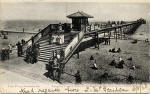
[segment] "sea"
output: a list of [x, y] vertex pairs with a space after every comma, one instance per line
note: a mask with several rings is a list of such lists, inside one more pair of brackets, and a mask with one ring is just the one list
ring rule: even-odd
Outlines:
[[4, 20], [0, 21], [0, 30], [9, 31], [11, 31], [22, 32], [24, 27], [24, 32], [39, 32], [39, 29], [43, 30], [41, 29], [43, 29], [50, 24], [53, 24], [64, 23], [64, 21], [48, 20], [11, 20], [3, 21]]

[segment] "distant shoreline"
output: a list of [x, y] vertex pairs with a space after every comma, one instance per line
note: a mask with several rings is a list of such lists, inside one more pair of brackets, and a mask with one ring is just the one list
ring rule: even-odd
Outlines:
[[13, 31], [1, 30], [0, 31], [0, 32], [13, 33], [21, 33], [32, 34], [36, 34], [38, 32], [25, 32]]

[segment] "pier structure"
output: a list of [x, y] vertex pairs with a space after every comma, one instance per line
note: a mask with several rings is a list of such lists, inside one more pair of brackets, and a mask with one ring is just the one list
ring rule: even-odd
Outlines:
[[[34, 45], [37, 44], [39, 45], [39, 52], [38, 61], [40, 61], [44, 63], [52, 65], [54, 62], [56, 66], [54, 68], [55, 71], [53, 71], [54, 77], [57, 81], [60, 81], [60, 78], [66, 63], [67, 63], [74, 54], [77, 54], [78, 58], [80, 57], [79, 54], [79, 53], [81, 50], [91, 46], [95, 45], [96, 48], [100, 49], [99, 43], [104, 42], [108, 43], [105, 45], [109, 45], [111, 43], [111, 39], [115, 39], [117, 43], [118, 38], [119, 39], [126, 39], [127, 34], [131, 34], [136, 31], [136, 30], [140, 25], [144, 23], [143, 19], [140, 19], [136, 21], [121, 23], [116, 25], [112, 25], [110, 24], [105, 28], [101, 28], [101, 25], [97, 25], [89, 24], [88, 19], [89, 18], [93, 18], [93, 16], [91, 16], [83, 12], [78, 12], [80, 11], [77, 12], [72, 14], [66, 17], [73, 19], [72, 20], [72, 24], [65, 23], [63, 24], [51, 24], [36, 34], [23, 45], [23, 52], [24, 52], [23, 56], [27, 57], [27, 50]], [[72, 25], [72, 29], [71, 27]]]

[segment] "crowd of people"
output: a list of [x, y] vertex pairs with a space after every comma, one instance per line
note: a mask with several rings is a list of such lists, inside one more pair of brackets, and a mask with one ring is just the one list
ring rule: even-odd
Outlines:
[[48, 70], [47, 75], [47, 77], [53, 79], [51, 80], [55, 80], [59, 82], [60, 82], [60, 77], [62, 73], [65, 73], [71, 76], [75, 77], [75, 81], [77, 84], [82, 82], [81, 75], [80, 76], [80, 72], [78, 69], [77, 71], [74, 75], [67, 73], [62, 70], [63, 68], [63, 64], [59, 62], [63, 61], [62, 60], [63, 56], [63, 52], [61, 50], [59, 55], [58, 52], [59, 51], [53, 51], [53, 57], [49, 60], [49, 64], [46, 65], [46, 69]]
[[114, 66], [116, 67], [114, 68], [118, 68], [122, 69], [124, 64], [125, 64], [123, 59], [120, 57], [119, 58], [119, 62], [118, 62], [114, 59], [111, 61], [109, 65]]
[[120, 48], [116, 49], [117, 48], [115, 48], [109, 49], [109, 52], [116, 53], [120, 53], [121, 51], [121, 49]]
[[[49, 63], [46, 68], [48, 70], [48, 75], [47, 75], [50, 78], [54, 80], [57, 80], [58, 82], [60, 82], [61, 68], [60, 68], [60, 61], [61, 61], [62, 55], [61, 54], [58, 54], [58, 52], [57, 51], [53, 51], [53, 57], [52, 58], [50, 58]], [[60, 53], [61, 53], [61, 52]]]
[[[7, 60], [10, 58], [10, 54], [14, 53], [13, 52], [12, 48], [16, 46], [15, 45], [9, 44], [6, 48], [2, 48], [1, 51], [1, 59], [2, 61]], [[26, 44], [25, 43], [25, 40], [23, 38], [20, 43], [19, 41], [16, 45], [17, 47], [17, 53], [18, 57], [21, 57], [23, 53], [22, 49], [22, 45]]]
[[1, 51], [1, 59], [2, 61], [7, 60], [9, 60], [10, 56], [10, 55], [12, 52], [12, 44], [9, 44], [7, 48], [2, 48]]
[[1, 59], [2, 61], [7, 60], [9, 59], [10, 55], [9, 49], [2, 48], [1, 53]]
[[25, 61], [28, 63], [34, 64], [35, 63], [38, 61], [39, 49], [39, 44], [34, 44], [34, 45], [29, 47], [26, 51], [26, 54]]
[[[133, 58], [131, 57], [130, 57], [126, 60], [130, 62], [131, 63], [126, 63], [126, 62], [120, 55], [117, 60], [114, 56], [115, 56], [114, 54], [113, 57], [111, 58], [113, 58], [111, 62], [110, 61], [109, 66], [114, 66], [114, 68], [123, 69], [126, 65], [127, 68], [135, 70], [136, 68], [136, 67], [132, 62]], [[96, 61], [96, 60], [92, 54], [89, 59], [91, 64], [93, 65], [89, 67], [94, 70], [97, 70], [102, 69], [98, 67]], [[100, 80], [105, 79], [106, 81], [108, 77], [109, 78], [112, 76], [114, 75], [110, 75], [110, 77], [109, 76], [108, 72], [106, 70], [108, 69], [105, 69], [104, 74], [101, 75]], [[117, 48], [113, 48], [109, 50], [109, 52], [114, 53], [120, 53], [121, 52], [121, 48], [115, 49]], [[125, 77], [128, 82], [132, 83], [134, 79], [132, 75], [130, 75], [132, 74], [128, 75]]]

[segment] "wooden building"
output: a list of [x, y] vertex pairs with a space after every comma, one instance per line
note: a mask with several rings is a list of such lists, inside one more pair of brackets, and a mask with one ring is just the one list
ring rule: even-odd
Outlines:
[[88, 22], [88, 18], [92, 18], [94, 17], [81, 11], [78, 11], [78, 12], [68, 15], [67, 17], [72, 19], [72, 29], [75, 30], [80, 31], [81, 30], [81, 26], [84, 25], [88, 25], [89, 23]]

